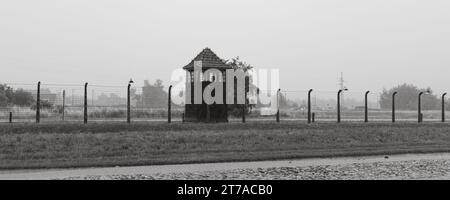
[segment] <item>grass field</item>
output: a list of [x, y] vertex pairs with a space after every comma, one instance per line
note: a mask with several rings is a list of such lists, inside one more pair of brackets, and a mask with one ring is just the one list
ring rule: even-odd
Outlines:
[[330, 123], [321, 123], [310, 125], [297, 122], [284, 122], [280, 123], [264, 122], [217, 124], [190, 124], [153, 122], [128, 124], [122, 123], [91, 123], [86, 125], [70, 123], [64, 124], [0, 124], [0, 169], [45, 168], [111, 166], [167, 164], [233, 161], [248, 161], [316, 157], [347, 156], [385, 154], [435, 152], [450, 152], [450, 124], [438, 123], [400, 123], [396, 124], [386, 123], [344, 123], [340, 124]]

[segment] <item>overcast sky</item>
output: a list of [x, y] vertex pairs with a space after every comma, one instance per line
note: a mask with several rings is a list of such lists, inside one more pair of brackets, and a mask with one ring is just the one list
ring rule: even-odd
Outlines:
[[184, 66], [205, 47], [210, 47], [220, 58], [227, 59], [237, 56], [258, 68], [279, 68], [281, 77], [281, 87], [290, 90], [305, 90], [311, 88], [318, 90], [336, 90], [340, 72], [344, 73], [348, 88], [353, 91], [371, 90], [376, 91], [402, 83], [413, 83], [421, 87], [431, 87], [437, 92], [450, 91], [450, 1], [446, 0], [303, 0], [299, 1], [261, 0], [166, 0], [160, 1], [134, 0], [4, 0], [0, 4], [0, 82], [15, 83], [33, 83], [39, 80], [48, 83], [77, 83], [89, 82], [93, 84], [116, 85], [126, 85], [131, 76], [141, 85], [145, 78], [152, 82], [159, 77], [167, 83], [173, 70]]

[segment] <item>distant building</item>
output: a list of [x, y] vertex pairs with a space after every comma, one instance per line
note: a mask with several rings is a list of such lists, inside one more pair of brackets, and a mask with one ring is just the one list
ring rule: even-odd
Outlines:
[[[51, 104], [54, 105], [58, 103], [58, 95], [56, 93], [52, 93], [49, 89], [42, 88], [40, 92], [40, 97], [41, 101], [46, 101]], [[26, 90], [26, 92], [28, 92], [32, 94], [34, 100], [37, 100], [37, 91], [35, 90]]]

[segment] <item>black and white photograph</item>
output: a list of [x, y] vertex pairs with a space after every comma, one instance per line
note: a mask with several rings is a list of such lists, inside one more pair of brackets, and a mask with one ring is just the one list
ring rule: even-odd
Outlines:
[[[116, 180], [179, 181], [170, 190], [178, 199], [218, 197], [229, 195], [248, 195], [246, 199], [271, 199], [271, 194], [281, 189], [269, 181], [279, 181], [356, 180], [450, 180], [450, 98], [450, 17], [450, 1], [442, 0], [201, 0], [1, 0], [0, 6], [0, 180], [56, 180], [63, 181]], [[249, 184], [208, 187], [207, 181], [257, 181]], [[181, 181], [201, 181], [196, 186]]]

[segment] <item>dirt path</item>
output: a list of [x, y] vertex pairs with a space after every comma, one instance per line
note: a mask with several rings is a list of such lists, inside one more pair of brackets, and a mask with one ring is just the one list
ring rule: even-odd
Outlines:
[[447, 164], [450, 162], [450, 153], [437, 153], [435, 154], [415, 154], [395, 155], [387, 157], [383, 156], [349, 157], [274, 161], [219, 163], [149, 166], [97, 168], [69, 169], [33, 170], [24, 170], [0, 171], [0, 179], [342, 179], [421, 179], [426, 178], [441, 179], [446, 179], [450, 178], [450, 169]]

